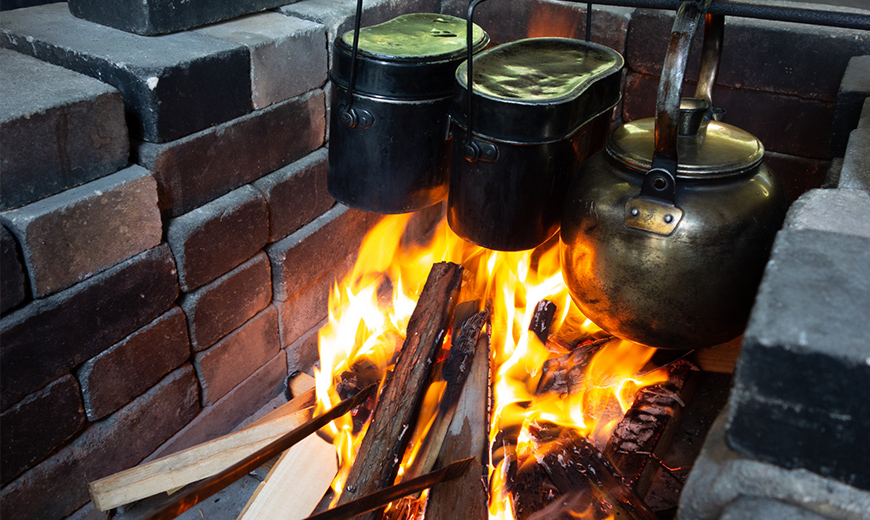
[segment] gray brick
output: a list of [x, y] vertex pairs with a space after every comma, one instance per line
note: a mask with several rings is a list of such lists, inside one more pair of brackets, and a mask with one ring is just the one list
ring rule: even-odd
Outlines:
[[726, 507], [720, 520], [744, 520], [752, 518], [771, 520], [826, 520], [825, 518], [807, 510], [775, 500], [756, 497], [740, 497]]
[[0, 84], [0, 141], [2, 145], [2, 175], [0, 179], [0, 211], [23, 205], [117, 171], [128, 164], [129, 142], [122, 98], [116, 89], [91, 78], [10, 50], [0, 49], [0, 74], [4, 79]]
[[264, 365], [280, 351], [280, 344], [277, 319], [277, 310], [271, 305], [240, 328], [221, 340], [210, 348], [195, 355], [193, 361], [202, 389], [202, 397], [203, 407], [215, 404], [219, 399]]
[[178, 294], [178, 285], [174, 263], [169, 247], [161, 245], [124, 262], [73, 287], [47, 298], [34, 301], [0, 319], [0, 409], [5, 409], [79, 364], [101, 352], [169, 309]]
[[296, 232], [283, 239], [268, 245], [265, 250], [269, 256], [272, 267], [273, 292], [275, 300], [283, 301], [288, 299], [323, 276], [338, 262], [358, 249], [364, 235], [377, 220], [377, 215], [356, 210], [337, 204], [336, 206]]
[[870, 128], [870, 97], [864, 101], [862, 108], [860, 118], [857, 125], [857, 128]]
[[825, 189], [815, 189], [804, 194], [791, 206], [784, 224], [785, 228], [797, 230], [808, 229], [858, 236], [870, 239], [870, 221], [866, 217], [866, 208], [870, 206], [870, 193], [859, 190]]
[[[819, 159], [830, 159], [829, 143], [835, 103], [782, 94], [721, 86], [717, 86], [714, 95], [714, 105], [727, 109], [723, 122], [742, 128], [759, 138], [767, 150], [795, 156]], [[659, 78], [630, 72], [626, 79], [623, 101], [623, 117], [628, 121], [654, 116]], [[690, 95], [694, 92], [695, 84], [689, 80], [684, 86], [684, 93]]]
[[0, 415], [2, 426], [0, 430], [0, 470], [2, 477], [0, 484], [5, 484], [50, 454], [79, 431], [86, 424], [79, 385], [75, 378], [68, 374], [29, 396]]
[[160, 142], [173, 140], [240, 116], [251, 111], [251, 98], [248, 55], [246, 47], [188, 32], [152, 38], [127, 33], [75, 18], [63, 2], [5, 12], [0, 23], [0, 45], [101, 80], [117, 88], [125, 101], [131, 134], [147, 141]]
[[168, 2], [160, 0], [116, 0], [112, 2], [106, 2], [99, 0], [70, 0], [69, 9], [74, 15], [93, 22], [142, 35], [157, 35], [180, 31], [280, 6], [288, 0], [187, 0], [180, 2]]
[[310, 222], [316, 217], [324, 213], [336, 203], [327, 190], [327, 153], [325, 149], [320, 149], [306, 157], [257, 180], [252, 184], [262, 192], [269, 205], [270, 223], [270, 242], [280, 240]]
[[221, 276], [251, 257], [266, 244], [268, 236], [268, 212], [265, 200], [256, 189], [250, 186], [245, 186], [191, 212], [169, 221], [167, 227], [167, 240], [175, 256], [178, 267], [181, 291], [188, 292]]
[[213, 405], [203, 408], [197, 417], [164, 444], [147, 459], [148, 461], [171, 454], [228, 433], [277, 395], [283, 392], [287, 371], [285, 355], [283, 349], [266, 364], [255, 372]]
[[835, 157], [841, 157], [845, 152], [850, 132], [858, 126], [864, 104], [870, 94], [870, 55], [856, 56], [850, 59], [847, 66], [839, 89], [831, 139], [831, 155]]
[[0, 314], [5, 313], [23, 302], [26, 296], [26, 286], [27, 282], [24, 265], [21, 258], [17, 241], [9, 230], [4, 226], [0, 225]]
[[318, 348], [319, 340], [319, 332], [320, 328], [327, 324], [327, 320], [323, 320], [286, 348], [288, 368], [288, 374], [293, 374], [299, 372], [312, 373], [312, 368], [319, 363], [319, 352]]
[[0, 490], [0, 516], [7, 518], [62, 518], [75, 512], [90, 500], [86, 483], [134, 466], [192, 419], [199, 409], [197, 383], [191, 366], [187, 364], [166, 377], [153, 388], [108, 418], [93, 425], [66, 447], [7, 486]]
[[306, 155], [323, 145], [326, 125], [324, 93], [319, 90], [278, 104], [185, 138], [167, 144], [134, 143], [135, 161], [154, 172], [160, 186], [161, 208], [170, 216], [175, 217], [192, 210], [264, 175], [272, 172]]
[[[677, 520], [719, 520], [729, 506], [741, 497], [756, 497], [772, 499], [810, 511], [814, 511], [830, 520], [870, 520], [870, 494], [844, 484], [801, 469], [790, 470], [747, 457], [733, 451], [725, 444], [727, 408], [714, 423], [708, 434], [700, 455], [695, 462], [680, 496]], [[747, 520], [767, 520], [766, 516], [745, 516]], [[773, 439], [774, 444], [781, 439]]]
[[[870, 351], [865, 325], [870, 307], [870, 237], [813, 229], [787, 228], [778, 233], [745, 333], [732, 391], [728, 438], [730, 444], [736, 451], [788, 468], [804, 468], [862, 489], [870, 489], [870, 451], [865, 438], [870, 426], [865, 397], [870, 394]], [[814, 212], [806, 203], [808, 197], [795, 213]]]
[[82, 386], [85, 410], [90, 421], [96, 421], [117, 410], [154, 385], [165, 375], [183, 364], [190, 355], [189, 342], [184, 314], [178, 306], [172, 309], [118, 343], [86, 362], [75, 372]]
[[870, 128], [859, 128], [851, 132], [845, 154], [839, 180], [838, 187], [845, 189], [858, 189], [870, 192]]
[[43, 297], [69, 287], [93, 275], [159, 244], [162, 236], [162, 225], [157, 204], [156, 182], [147, 170], [134, 165], [119, 172], [13, 210], [0, 213], [0, 219], [16, 236], [21, 243], [24, 260], [28, 269], [32, 292], [35, 297]]
[[268, 258], [264, 252], [261, 252], [228, 273], [190, 293], [183, 295], [180, 303], [187, 317], [193, 351], [203, 350], [243, 324], [268, 305], [271, 300], [271, 276]]
[[[830, 102], [835, 102], [843, 74], [851, 57], [870, 53], [870, 33], [845, 29], [735, 17], [726, 17], [724, 42], [717, 84], [728, 87], [777, 93]], [[632, 17], [625, 54], [627, 65], [632, 71], [659, 77], [665, 54], [674, 17], [673, 13], [662, 10], [638, 9]], [[697, 78], [700, 61], [701, 37], [695, 37], [688, 61], [687, 78]], [[716, 104], [719, 91], [718, 87], [713, 99]]]
[[320, 24], [275, 13], [262, 13], [201, 28], [195, 32], [246, 46], [250, 55], [253, 108], [259, 109], [300, 95], [310, 90], [322, 87], [327, 79], [327, 49], [325, 28]]

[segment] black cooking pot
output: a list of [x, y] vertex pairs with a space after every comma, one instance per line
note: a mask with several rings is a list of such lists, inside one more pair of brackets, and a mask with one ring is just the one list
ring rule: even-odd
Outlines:
[[[402, 15], [382, 24], [358, 29], [358, 52], [354, 53], [354, 31], [349, 31], [334, 41], [334, 59], [330, 77], [333, 83], [331, 102], [328, 189], [333, 198], [351, 207], [381, 213], [401, 213], [419, 210], [446, 198], [449, 166], [448, 117], [455, 69], [466, 56], [466, 25], [464, 20], [446, 15], [427, 13]], [[472, 33], [472, 52], [483, 49], [490, 39], [480, 27], [474, 26]]]

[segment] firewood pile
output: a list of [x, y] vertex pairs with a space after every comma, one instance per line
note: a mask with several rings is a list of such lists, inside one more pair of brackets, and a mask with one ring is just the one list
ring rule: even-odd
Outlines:
[[[519, 519], [616, 518], [651, 520], [656, 518], [642, 499], [658, 454], [666, 442], [683, 405], [682, 393], [694, 367], [684, 360], [668, 365], [668, 381], [644, 388], [612, 433], [606, 447], [600, 449], [573, 429], [539, 421], [529, 426], [527, 444], [519, 449], [519, 427], [504, 428], [491, 444], [491, 314], [484, 299], [459, 302], [464, 269], [455, 263], [434, 264], [407, 327], [406, 338], [386, 376], [377, 389], [380, 370], [361, 361], [340, 375], [336, 391], [343, 401], [328, 411], [311, 418], [315, 398], [312, 378], [303, 375], [294, 381], [294, 399], [241, 431], [90, 483], [90, 493], [97, 509], [114, 512], [117, 518], [173, 518], [266, 462], [273, 467], [240, 516], [244, 520], [285, 518], [438, 519], [487, 519], [490, 498], [489, 465], [504, 461], [505, 485], [512, 495], [514, 515]], [[592, 357], [612, 338], [602, 333], [572, 339], [550, 333], [556, 305], [541, 300], [528, 327], [555, 356], [544, 363], [535, 394], [567, 395], [577, 391]], [[338, 472], [334, 447], [316, 432], [335, 418], [348, 413], [354, 414], [354, 431], [366, 430], [335, 507], [313, 514]], [[402, 467], [427, 389], [434, 379], [445, 386], [425, 436], [416, 445], [412, 463]], [[449, 353], [441, 352], [448, 337]]]

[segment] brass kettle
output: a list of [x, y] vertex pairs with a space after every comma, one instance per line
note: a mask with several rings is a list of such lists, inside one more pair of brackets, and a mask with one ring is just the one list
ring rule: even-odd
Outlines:
[[561, 234], [561, 260], [566, 284], [578, 308], [595, 324], [619, 337], [654, 347], [670, 349], [696, 349], [728, 341], [743, 333], [776, 231], [781, 227], [789, 203], [773, 171], [762, 163], [764, 149], [759, 140], [744, 130], [713, 120], [712, 93], [721, 52], [724, 17], [707, 14], [700, 76], [695, 98], [680, 99], [690, 43], [703, 14], [694, 2], [684, 2], [678, 9], [663, 70], [656, 107], [656, 117], [623, 124], [608, 135], [605, 151], [588, 160], [573, 177], [563, 211]]

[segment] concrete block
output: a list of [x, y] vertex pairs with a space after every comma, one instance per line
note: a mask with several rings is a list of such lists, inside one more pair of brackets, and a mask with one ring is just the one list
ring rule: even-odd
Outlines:
[[92, 425], [70, 444], [2, 489], [0, 493], [0, 516], [7, 518], [63, 518], [75, 512], [90, 500], [86, 483], [135, 466], [193, 418], [199, 409], [197, 384], [191, 365], [185, 365], [166, 377], [153, 388], [108, 418]]
[[323, 145], [326, 125], [324, 94], [318, 90], [278, 104], [185, 138], [165, 144], [134, 143], [134, 161], [154, 172], [159, 184], [161, 207], [168, 216], [175, 217], [187, 212], [278, 169], [304, 156]]
[[[830, 159], [829, 143], [835, 103], [768, 92], [721, 86], [715, 87], [714, 104], [726, 110], [723, 122], [742, 128], [759, 138], [767, 150], [795, 156], [817, 159]], [[654, 116], [659, 77], [630, 73], [626, 77], [623, 101], [623, 117], [627, 121]], [[694, 93], [695, 83], [688, 80], [684, 86], [684, 93], [690, 95]]]
[[148, 171], [134, 165], [119, 172], [13, 210], [0, 213], [0, 219], [16, 236], [21, 244], [24, 260], [28, 270], [33, 295], [38, 298], [55, 293], [159, 244], [162, 236], [162, 224], [157, 204], [156, 182]]
[[287, 371], [285, 354], [282, 350], [268, 362], [214, 404], [204, 408], [192, 421], [147, 458], [145, 462], [162, 457], [229, 433], [239, 424], [274, 397], [283, 393]]
[[[870, 54], [870, 33], [846, 29], [737, 17], [726, 17], [724, 42], [717, 82], [720, 86], [788, 95], [834, 103], [849, 60], [854, 56]], [[654, 76], [660, 75], [675, 14], [664, 10], [637, 9], [631, 21], [626, 48], [627, 67], [632, 71]], [[687, 78], [697, 78], [700, 64], [701, 30], [699, 30], [688, 59]], [[717, 106], [718, 87], [713, 98]], [[833, 6], [827, 6], [832, 10], [838, 10]]]
[[[700, 455], [696, 461], [681, 494], [677, 520], [720, 520], [730, 504], [743, 497], [755, 497], [775, 500], [821, 516], [829, 520], [867, 520], [870, 516], [870, 494], [839, 482], [802, 469], [787, 469], [744, 456], [731, 450], [726, 443], [725, 437], [726, 409], [713, 425], [705, 441]], [[740, 518], [765, 520], [770, 517], [749, 515]]]
[[280, 343], [276, 309], [271, 305], [258, 314], [241, 327], [210, 348], [195, 355], [193, 361], [202, 389], [202, 400], [203, 406], [213, 405], [221, 398], [245, 379], [267, 363], [280, 351]]
[[152, 142], [171, 141], [251, 112], [251, 97], [248, 53], [244, 46], [188, 32], [152, 38], [131, 34], [85, 21], [73, 16], [64, 2], [6, 12], [0, 22], [0, 45], [106, 82], [119, 90], [125, 102], [129, 128], [132, 136]]
[[4, 79], [0, 84], [0, 141], [4, 150], [0, 159], [0, 211], [20, 206], [117, 171], [128, 164], [129, 142], [122, 98], [115, 88], [91, 78], [7, 49], [0, 49], [0, 74]]
[[269, 208], [269, 242], [274, 242], [283, 238], [307, 224], [333, 206], [336, 202], [329, 194], [327, 188], [327, 151], [322, 148], [306, 157], [257, 180], [253, 184], [266, 198]]
[[286, 348], [288, 367], [288, 374], [293, 374], [299, 372], [303, 372], [311, 374], [313, 366], [319, 366], [318, 333], [320, 328], [326, 324], [328, 320], [323, 320], [312, 328]]
[[377, 220], [377, 215], [356, 210], [337, 204], [336, 206], [296, 232], [283, 239], [268, 245], [265, 249], [269, 256], [272, 268], [273, 292], [275, 300], [285, 301], [326, 274], [339, 261], [358, 249], [364, 235]]
[[790, 216], [792, 227], [784, 229], [778, 234], [749, 320], [735, 374], [728, 428], [728, 442], [736, 451], [787, 468], [804, 468], [862, 489], [870, 489], [870, 447], [866, 442], [866, 433], [870, 428], [865, 396], [870, 394], [870, 344], [867, 340], [865, 327], [870, 307], [870, 237], [866, 236], [867, 224], [858, 235], [852, 228], [823, 222], [822, 217], [812, 224], [822, 227], [834, 225], [845, 233], [794, 226], [807, 220], [800, 215], [819, 214], [810, 195]]
[[172, 309], [118, 343], [86, 362], [76, 370], [76, 376], [81, 383], [85, 410], [90, 421], [96, 421], [119, 409], [162, 379], [165, 375], [185, 363], [191, 353], [184, 314], [178, 306]]
[[242, 325], [268, 305], [271, 300], [271, 276], [268, 258], [264, 252], [260, 252], [233, 270], [211, 282], [189, 293], [183, 295], [180, 304], [186, 316], [191, 340], [191, 346], [194, 351], [204, 350], [229, 333]]
[[77, 365], [94, 356], [148, 323], [170, 308], [178, 294], [178, 285], [174, 261], [168, 246], [161, 245], [126, 261], [71, 288], [44, 299], [34, 301], [0, 319], [0, 409], [5, 409], [51, 381], [60, 377]]
[[825, 177], [820, 187], [824, 189], [834, 189], [838, 186], [843, 164], [843, 158], [833, 158], [831, 164], [825, 175]]
[[740, 497], [726, 507], [720, 520], [743, 520], [751, 518], [756, 518], [768, 520], [826, 520], [825, 518], [807, 510], [775, 500], [755, 497]]
[[158, 35], [180, 31], [244, 15], [277, 7], [284, 4], [287, 0], [190, 0], [176, 1], [154, 0], [118, 0], [111, 2], [96, 0], [70, 0], [69, 10], [76, 16], [92, 22], [143, 35]]
[[252, 256], [265, 245], [268, 237], [268, 213], [265, 200], [256, 189], [250, 186], [244, 186], [187, 214], [170, 220], [167, 226], [167, 240], [177, 261], [180, 285], [183, 292], [188, 292], [209, 282], [226, 273]]
[[20, 247], [13, 235], [5, 226], [0, 225], [0, 314], [5, 313], [22, 303], [25, 299], [27, 282], [24, 265], [20, 253]]
[[870, 98], [865, 100], [861, 110], [861, 114], [856, 128], [870, 128]]
[[0, 421], [3, 425], [0, 431], [0, 472], [2, 476], [0, 483], [5, 484], [50, 454], [79, 431], [84, 425], [85, 421], [79, 384], [73, 376], [68, 374], [29, 396], [0, 415]]
[[857, 189], [870, 192], [870, 128], [859, 128], [851, 132], [843, 161], [838, 187], [844, 189]]
[[832, 160], [818, 159], [813, 159], [770, 151], [766, 151], [764, 157], [765, 164], [775, 172], [783, 187], [789, 200], [793, 201], [809, 190], [821, 187], [824, 182], [832, 164]]
[[327, 81], [327, 47], [325, 27], [320, 24], [271, 12], [248, 16], [198, 29], [195, 32], [243, 45], [248, 48], [251, 62], [251, 85], [253, 108], [258, 109], [301, 95], [310, 90], [322, 87]]
[[831, 155], [835, 157], [842, 157], [845, 152], [850, 132], [858, 126], [864, 104], [870, 94], [870, 55], [852, 57], [848, 63], [838, 92], [831, 141]]
[[870, 239], [870, 221], [865, 216], [866, 208], [870, 206], [870, 193], [859, 190], [825, 189], [815, 189], [806, 193], [793, 203], [788, 213], [783, 227], [796, 230], [809, 229], [857, 236]]

